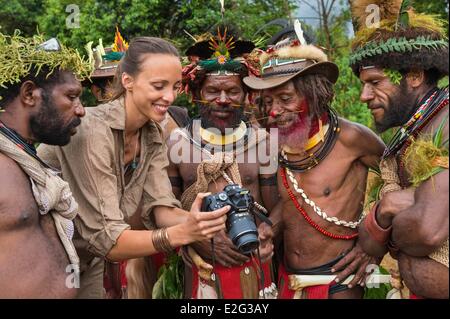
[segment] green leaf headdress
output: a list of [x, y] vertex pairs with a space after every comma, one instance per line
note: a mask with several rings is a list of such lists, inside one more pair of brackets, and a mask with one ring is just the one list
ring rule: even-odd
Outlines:
[[351, 0], [352, 15], [355, 32], [355, 38], [353, 42], [350, 63], [355, 73], [359, 74], [361, 68], [368, 66], [376, 66], [397, 71], [407, 70], [413, 65], [424, 70], [435, 69], [442, 76], [448, 75], [448, 39], [446, 35], [446, 22], [434, 16], [416, 13], [413, 9], [411, 0]]
[[77, 50], [66, 47], [53, 38], [48, 41], [44, 41], [43, 35], [39, 34], [32, 37], [22, 37], [17, 29], [11, 37], [0, 32], [0, 87], [6, 89], [10, 86], [21, 82], [22, 79], [31, 74], [37, 76], [42, 72], [47, 72], [46, 77], [48, 77], [57, 70], [64, 70], [73, 72], [77, 79], [81, 81], [90, 76], [92, 69], [90, 63], [82, 58]]

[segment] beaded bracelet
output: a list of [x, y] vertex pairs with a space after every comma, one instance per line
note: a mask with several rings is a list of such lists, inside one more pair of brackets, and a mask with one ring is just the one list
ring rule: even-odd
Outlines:
[[366, 216], [364, 224], [367, 231], [370, 237], [378, 243], [384, 246], [388, 243], [392, 230], [392, 225], [385, 229], [380, 226], [379, 225], [376, 220], [376, 212], [380, 203], [378, 201], [372, 208], [369, 214]]

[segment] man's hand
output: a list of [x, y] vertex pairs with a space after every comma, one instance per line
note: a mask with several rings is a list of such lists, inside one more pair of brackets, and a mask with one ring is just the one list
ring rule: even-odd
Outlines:
[[388, 228], [392, 223], [393, 218], [399, 213], [414, 205], [415, 201], [414, 194], [415, 196], [415, 188], [409, 188], [402, 190], [396, 191], [385, 194], [380, 202], [378, 209], [377, 217], [377, 221], [382, 228]]
[[274, 253], [274, 246], [272, 241], [274, 234], [272, 227], [265, 223], [261, 223], [258, 228], [260, 247], [259, 245], [261, 261], [263, 263], [269, 262], [272, 257], [273, 257]]
[[351, 251], [343, 258], [332, 268], [332, 272], [336, 272], [337, 278], [334, 280], [337, 282], [342, 282], [348, 277], [353, 274], [355, 275], [354, 279], [348, 284], [348, 288], [352, 288], [359, 284], [364, 287], [367, 276], [371, 274], [367, 272], [367, 268], [370, 264], [378, 264], [381, 262], [380, 258], [372, 257], [366, 254], [358, 243], [357, 243]]
[[[246, 262], [250, 260], [247, 256], [240, 253], [238, 249], [234, 246], [232, 242], [224, 231], [220, 231], [214, 238], [214, 246], [216, 262], [226, 267], [239, 266]], [[201, 257], [211, 262], [212, 258], [211, 241], [201, 241], [203, 242], [198, 242], [191, 245]]]

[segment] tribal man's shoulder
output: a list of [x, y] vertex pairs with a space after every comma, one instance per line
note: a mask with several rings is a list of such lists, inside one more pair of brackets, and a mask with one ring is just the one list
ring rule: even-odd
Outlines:
[[371, 141], [374, 139], [378, 139], [377, 135], [369, 128], [361, 124], [357, 123], [341, 118], [339, 118], [340, 126], [340, 141], [347, 145], [353, 145], [356, 143], [358, 144], [365, 141]]
[[[0, 152], [0, 179], [1, 183], [0, 190], [0, 199], [4, 194], [7, 199], [11, 194], [13, 199], [15, 198], [14, 194], [17, 194], [17, 187], [20, 187], [28, 185], [28, 180], [25, 174], [18, 164], [12, 159], [4, 154]], [[10, 195], [5, 195], [9, 193]]]
[[448, 107], [439, 112], [423, 129], [421, 134], [433, 135], [438, 131], [441, 126], [443, 124], [442, 135], [443, 136], [442, 140], [445, 141], [447, 140], [449, 136], [448, 132], [449, 124], [449, 112]]

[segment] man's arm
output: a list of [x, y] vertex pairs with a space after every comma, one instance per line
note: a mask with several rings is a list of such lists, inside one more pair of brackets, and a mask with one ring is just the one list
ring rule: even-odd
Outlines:
[[[391, 214], [392, 218], [392, 239], [394, 244], [402, 251], [409, 255], [418, 257], [427, 256], [442, 246], [442, 245], [449, 236], [449, 200], [448, 196], [449, 192], [449, 174], [447, 169], [426, 181], [415, 190], [414, 195], [414, 205], [396, 214]], [[393, 198], [390, 200], [394, 201], [397, 199]]]
[[376, 169], [378, 170], [380, 159], [386, 147], [383, 141], [375, 133], [365, 126], [355, 123], [351, 123], [345, 120], [342, 120], [343, 127], [348, 126], [348, 129], [342, 129], [343, 141], [349, 148], [354, 149], [356, 154], [359, 159], [366, 167]]
[[264, 207], [268, 210], [269, 214], [271, 214], [271, 212], [280, 200], [280, 197], [278, 192], [277, 179], [277, 173], [272, 175], [259, 175], [259, 181], [261, 196], [263, 203]]
[[273, 136], [267, 135], [265, 143], [265, 148], [267, 157], [263, 159], [260, 158], [259, 181], [261, 196], [263, 203], [262, 203], [269, 212], [275, 207], [280, 200], [280, 196], [278, 190], [277, 170], [278, 168], [278, 145], [272, 141]]
[[[13, 230], [16, 227], [21, 226], [17, 223], [21, 219], [19, 215], [22, 212], [17, 202], [18, 199], [24, 202], [23, 198], [27, 193], [32, 197], [31, 186], [27, 177], [23, 171], [15, 161], [0, 152], [0, 230], [3, 231]], [[26, 220], [31, 218], [32, 211], [27, 211], [22, 218], [25, 225]], [[37, 205], [36, 207], [36, 215], [37, 213]], [[25, 189], [26, 186], [29, 190]]]
[[283, 202], [280, 200], [275, 207], [271, 210], [270, 215], [270, 219], [273, 224], [272, 229], [273, 229], [274, 237], [274, 241], [278, 241], [282, 240], [283, 226], [283, 215], [282, 217]]
[[[441, 247], [449, 235], [449, 216], [448, 212], [449, 206], [449, 176], [448, 169], [437, 174], [431, 177], [416, 188], [411, 187], [402, 191], [390, 193], [383, 197], [380, 206], [380, 222], [387, 226], [392, 225], [392, 241], [395, 246], [408, 255], [420, 257], [427, 256]], [[442, 147], [448, 140], [448, 112], [443, 112], [430, 123], [422, 133], [433, 136], [441, 124], [444, 124], [442, 135]], [[399, 203], [408, 202], [412, 203], [407, 207], [399, 208]], [[413, 198], [408, 200], [408, 196]]]

